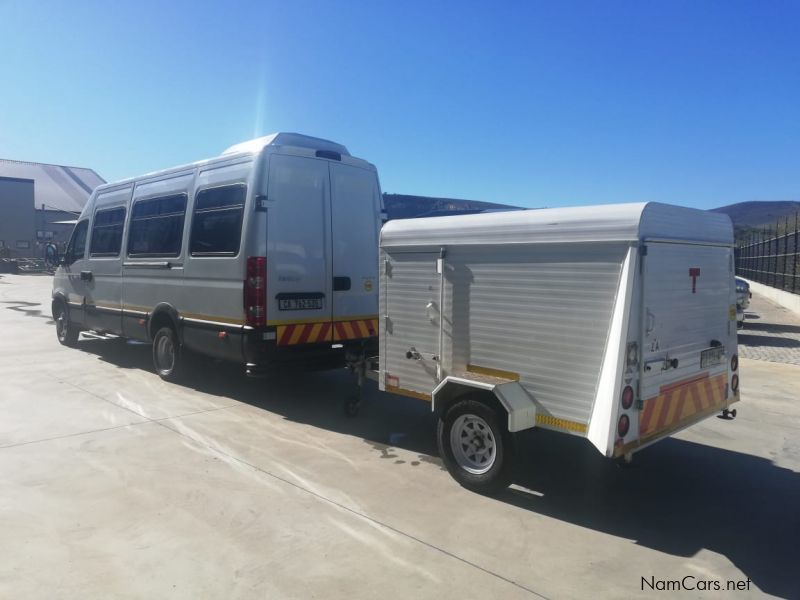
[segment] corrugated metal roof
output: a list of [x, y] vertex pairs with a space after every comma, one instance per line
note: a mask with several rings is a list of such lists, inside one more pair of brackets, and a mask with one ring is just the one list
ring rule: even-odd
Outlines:
[[80, 213], [94, 188], [104, 183], [104, 179], [91, 169], [58, 165], [4, 159], [0, 159], [0, 177], [6, 177], [33, 180], [35, 205], [40, 209], [43, 203], [47, 209], [57, 210]]

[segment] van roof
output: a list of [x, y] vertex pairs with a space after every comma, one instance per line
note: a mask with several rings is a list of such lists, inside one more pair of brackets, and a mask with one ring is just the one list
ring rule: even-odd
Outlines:
[[359, 166], [369, 166], [374, 169], [370, 163], [362, 159], [352, 157], [345, 146], [332, 141], [296, 133], [279, 132], [236, 144], [228, 148], [220, 155], [212, 158], [199, 160], [194, 162], [159, 170], [107, 183], [96, 187], [97, 191], [104, 191], [145, 179], [155, 178], [213, 164], [223, 163], [228, 160], [235, 161], [241, 156], [257, 154], [268, 147], [295, 148], [298, 153], [307, 153], [312, 150], [319, 150], [338, 153], [342, 157], [347, 157], [342, 161]]
[[296, 133], [280, 132], [235, 144], [226, 149], [221, 155], [225, 155], [239, 153], [255, 153], [260, 151], [267, 146], [288, 146], [335, 152], [344, 156], [350, 156], [349, 152], [345, 146], [332, 141]]
[[653, 202], [499, 212], [456, 216], [394, 220], [387, 223], [381, 232], [381, 247], [448, 245], [582, 242], [633, 241], [663, 239], [724, 245], [733, 245], [733, 232], [731, 220], [727, 215], [696, 209]]

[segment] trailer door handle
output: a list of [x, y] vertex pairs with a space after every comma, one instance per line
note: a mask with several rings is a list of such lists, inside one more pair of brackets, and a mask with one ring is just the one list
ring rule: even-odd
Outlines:
[[351, 289], [351, 281], [350, 277], [338, 277], [334, 276], [333, 279], [333, 291], [347, 291]]
[[80, 275], [81, 280], [86, 281], [90, 281], [94, 278], [91, 271], [82, 271], [81, 270]]
[[649, 311], [649, 308], [646, 312], [646, 328], [645, 335], [649, 335], [653, 331], [655, 327], [655, 315]]

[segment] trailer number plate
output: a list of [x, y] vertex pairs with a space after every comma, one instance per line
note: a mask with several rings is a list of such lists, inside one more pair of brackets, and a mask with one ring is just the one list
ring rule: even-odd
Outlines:
[[724, 348], [723, 346], [718, 346], [707, 349], [701, 352], [701, 368], [704, 369], [722, 363], [725, 355]]
[[293, 298], [291, 299], [279, 299], [278, 304], [279, 310], [319, 310], [323, 308], [321, 298]]

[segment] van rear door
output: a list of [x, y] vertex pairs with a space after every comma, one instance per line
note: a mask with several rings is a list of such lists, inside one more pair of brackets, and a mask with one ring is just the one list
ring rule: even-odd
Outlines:
[[330, 186], [328, 161], [292, 155], [271, 154], [269, 158], [267, 229], [267, 318], [269, 326], [276, 326], [277, 344], [282, 346], [332, 341], [331, 322], [333, 306], [330, 255]]
[[341, 341], [377, 336], [378, 290], [378, 236], [380, 228], [381, 195], [376, 173], [369, 169], [330, 161], [332, 233], [332, 258], [333, 280], [332, 302], [334, 326], [334, 341]]
[[722, 408], [728, 395], [728, 365], [736, 347], [735, 301], [733, 288], [732, 251], [730, 247], [692, 244], [647, 242], [644, 260], [643, 347], [644, 369], [640, 396], [644, 401], [639, 420], [639, 432], [641, 441], [663, 436]]

